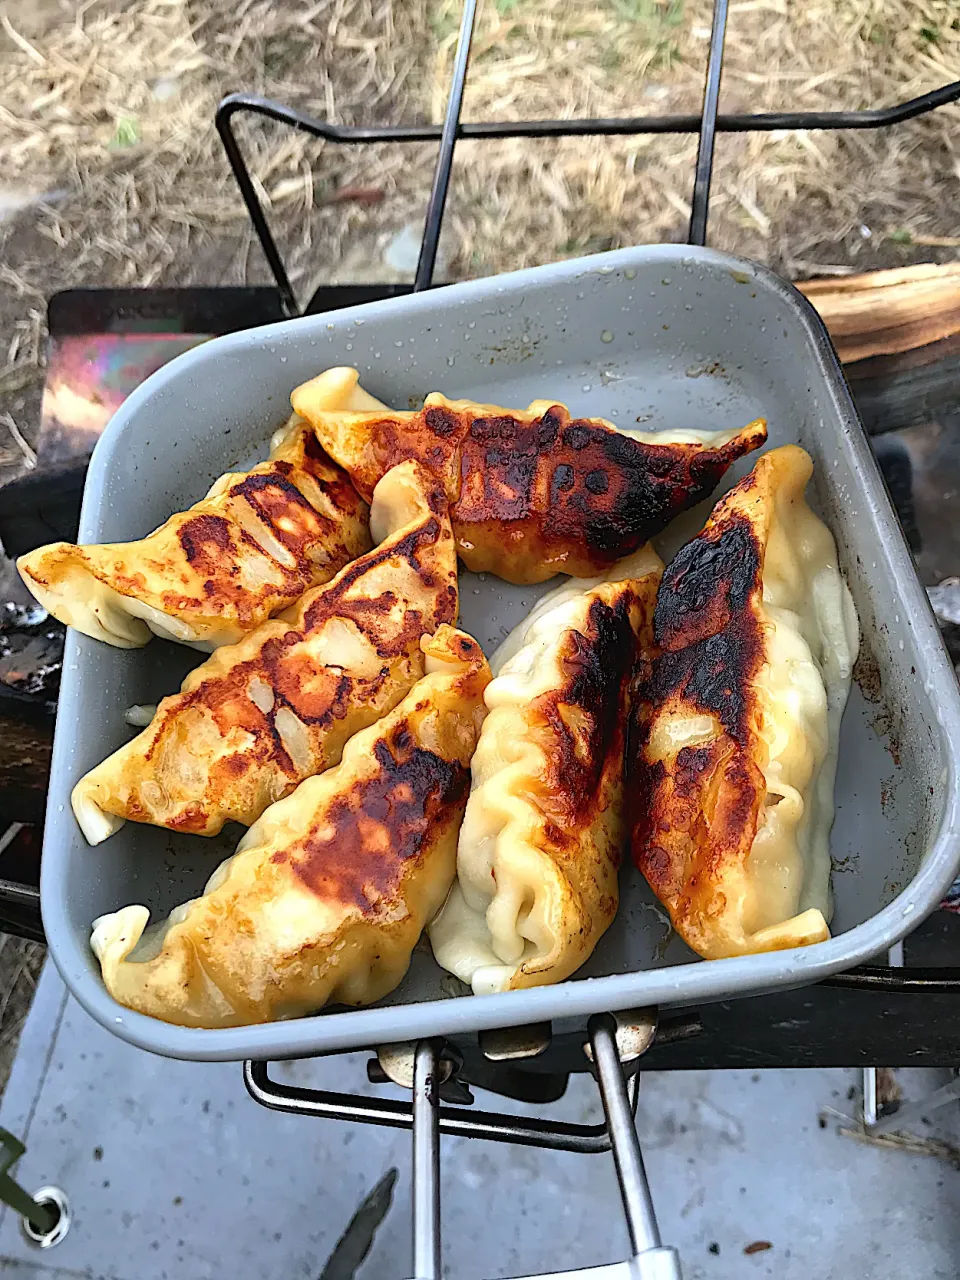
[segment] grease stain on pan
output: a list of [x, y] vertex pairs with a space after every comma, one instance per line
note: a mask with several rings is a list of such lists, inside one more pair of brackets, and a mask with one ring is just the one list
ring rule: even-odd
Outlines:
[[527, 325], [522, 333], [510, 336], [504, 335], [498, 342], [485, 344], [478, 350], [478, 358], [491, 366], [498, 363], [510, 365], [519, 364], [531, 359], [536, 355], [546, 339], [545, 333], [541, 330], [534, 330], [533, 325]]
[[852, 852], [842, 857], [831, 856], [831, 873], [835, 875], [852, 872], [857, 873], [859, 869], [859, 853]]
[[725, 367], [717, 360], [694, 363], [685, 370], [685, 376], [689, 378], [712, 377], [724, 379], [729, 376]]
[[877, 737], [883, 741], [895, 765], [899, 768], [901, 755], [901, 734], [902, 714], [885, 696], [883, 681], [878, 662], [866, 642], [862, 640], [859, 654], [853, 672], [853, 678], [867, 702], [873, 704], [877, 709], [869, 724]]

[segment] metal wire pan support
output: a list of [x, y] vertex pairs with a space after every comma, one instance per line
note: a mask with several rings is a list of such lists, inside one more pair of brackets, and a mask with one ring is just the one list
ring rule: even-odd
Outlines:
[[[589, 1023], [589, 1049], [595, 1068], [631, 1244], [631, 1257], [622, 1262], [553, 1274], [553, 1280], [682, 1280], [677, 1251], [662, 1244], [626, 1084], [622, 1070], [616, 1023], [610, 1015], [597, 1015]], [[442, 1244], [440, 1226], [441, 1163], [440, 1156], [440, 1109], [438, 1100], [439, 1042], [427, 1040], [416, 1045], [413, 1084], [413, 1230], [413, 1280], [439, 1280], [442, 1273]], [[650, 1016], [648, 1045], [655, 1035], [655, 1016]]]
[[424, 232], [414, 286], [415, 291], [431, 286], [457, 139], [543, 138], [651, 134], [700, 134], [688, 242], [705, 245], [716, 134], [798, 129], [815, 130], [875, 129], [902, 123], [960, 99], [960, 80], [892, 106], [854, 111], [777, 112], [750, 114], [722, 114], [718, 111], [728, 0], [715, 0], [702, 112], [696, 115], [507, 122], [459, 123], [477, 7], [476, 0], [467, 0], [463, 8], [450, 93], [443, 125], [369, 127], [336, 125], [258, 95], [236, 93], [223, 98], [216, 113], [216, 126], [251, 220], [289, 316], [302, 313], [281, 255], [273, 236], [248, 167], [233, 130], [233, 118], [244, 112], [279, 122], [336, 144], [357, 145], [379, 142], [439, 141], [440, 145], [424, 223]]
[[451, 1079], [451, 1062], [443, 1041], [434, 1039], [378, 1050], [379, 1062], [412, 1090], [411, 1102], [336, 1094], [281, 1085], [268, 1077], [268, 1063], [245, 1063], [244, 1080], [253, 1099], [272, 1109], [411, 1129], [412, 1135], [413, 1215], [413, 1275], [416, 1280], [438, 1280], [442, 1273], [442, 1247], [440, 1223], [441, 1166], [440, 1135], [451, 1134], [584, 1154], [612, 1150], [632, 1251], [626, 1261], [554, 1275], [553, 1280], [681, 1280], [677, 1251], [662, 1244], [635, 1124], [639, 1075], [624, 1076], [624, 1065], [635, 1063], [654, 1042], [657, 1032], [656, 1010], [639, 1010], [619, 1015], [596, 1015], [590, 1020], [583, 1049], [596, 1074], [606, 1123], [590, 1126], [471, 1111], [441, 1105], [442, 1090]]
[[[414, 1130], [416, 1122], [414, 1109], [408, 1101], [302, 1088], [283, 1084], [270, 1078], [268, 1062], [248, 1062], [243, 1067], [244, 1083], [252, 1098], [269, 1109], [295, 1114]], [[470, 1137], [516, 1145], [585, 1154], [601, 1153], [610, 1149], [610, 1138], [605, 1124], [590, 1125], [509, 1115], [438, 1104], [436, 1114], [439, 1132], [449, 1136]], [[630, 1077], [628, 1088], [631, 1111], [635, 1110], [640, 1079], [636, 1074]]]

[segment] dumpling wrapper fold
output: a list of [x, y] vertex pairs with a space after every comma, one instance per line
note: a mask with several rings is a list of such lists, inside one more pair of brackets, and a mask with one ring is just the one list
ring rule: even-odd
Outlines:
[[664, 573], [655, 614], [655, 640], [662, 650], [636, 703], [636, 753], [628, 785], [636, 804], [632, 856], [669, 913], [675, 930], [701, 957], [719, 958], [811, 944], [828, 938], [831, 911], [829, 843], [840, 724], [859, 643], [859, 627], [851, 596], [841, 576], [833, 536], [805, 502], [804, 491], [813, 471], [809, 454], [792, 444], [762, 456], [752, 472], [718, 503], [701, 534], [682, 549]]
[[456, 555], [443, 490], [432, 475], [413, 461], [394, 468], [376, 487], [370, 525], [379, 545], [341, 570], [331, 582], [312, 589], [281, 617], [266, 622], [237, 644], [219, 649], [184, 679], [180, 692], [161, 701], [147, 728], [78, 781], [70, 799], [86, 839], [93, 845], [113, 834], [128, 819], [201, 835], [215, 835], [228, 820], [250, 825], [272, 804], [308, 777], [336, 764], [346, 740], [395, 706], [424, 671], [420, 637], [457, 620], [458, 602]]
[[766, 442], [766, 424], [761, 419], [735, 432], [668, 431], [649, 433], [621, 429], [601, 419], [572, 419], [566, 406], [547, 400], [534, 401], [525, 411], [429, 394], [421, 412], [331, 410], [317, 379], [296, 388], [290, 399], [294, 409], [313, 425], [322, 446], [348, 471], [360, 493], [368, 497], [384, 472], [404, 457], [418, 458], [441, 478], [447, 494], [459, 555], [469, 570], [491, 572], [516, 584], [535, 584], [561, 572], [588, 579], [598, 575], [660, 533], [675, 516], [709, 496], [732, 463]]
[[[29, 591], [51, 615], [89, 636], [121, 648], [142, 647], [155, 635], [207, 650], [232, 643], [295, 601], [306, 589], [329, 580], [341, 567], [370, 546], [367, 507], [343, 471], [322, 451], [312, 430], [296, 414], [272, 439], [269, 459], [248, 472], [221, 475], [203, 499], [139, 541], [83, 546], [58, 542], [20, 556], [17, 566]], [[333, 369], [315, 379], [315, 397], [330, 410], [384, 409], [359, 386], [351, 371]]]
[[310, 1014], [330, 1002], [364, 1006], [384, 996], [401, 982], [421, 932], [445, 898], [455, 871], [456, 841], [469, 786], [469, 765], [484, 714], [482, 694], [490, 673], [477, 641], [450, 627], [441, 627], [435, 636], [422, 639], [426, 673], [397, 707], [347, 742], [340, 765], [302, 783], [293, 794], [271, 806], [246, 834], [235, 855], [215, 872], [201, 897], [174, 910], [168, 921], [144, 934], [148, 908], [134, 905], [96, 920], [91, 940], [109, 994], [126, 1007], [183, 1026], [214, 1028], [249, 1024]]
[[623, 764], [629, 693], [636, 666], [647, 658], [652, 636], [652, 619], [662, 564], [649, 545], [622, 562], [601, 579], [570, 581], [541, 599], [529, 618], [513, 631], [490, 662], [495, 674], [484, 695], [488, 712], [472, 764], [472, 788], [459, 841], [457, 882], [429, 934], [436, 959], [480, 994], [558, 982], [570, 976], [587, 959], [615, 916], [619, 900], [618, 873], [627, 830], [623, 816]]

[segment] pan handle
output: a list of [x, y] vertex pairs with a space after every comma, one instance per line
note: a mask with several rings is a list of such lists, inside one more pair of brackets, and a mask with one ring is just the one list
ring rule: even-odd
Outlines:
[[[632, 1256], [624, 1262], [550, 1274], [550, 1280], [682, 1280], [677, 1250], [662, 1245], [621, 1062], [616, 1020], [611, 1015], [594, 1015], [588, 1025], [590, 1056], [594, 1063], [632, 1247]], [[416, 1045], [413, 1088], [413, 1243], [415, 1280], [439, 1280], [442, 1273], [440, 1225], [440, 1042], [428, 1040]], [[654, 1041], [656, 1012], [648, 1012], [650, 1034], [645, 1039], [644, 1048]], [[517, 1278], [521, 1280], [548, 1280], [544, 1276]]]

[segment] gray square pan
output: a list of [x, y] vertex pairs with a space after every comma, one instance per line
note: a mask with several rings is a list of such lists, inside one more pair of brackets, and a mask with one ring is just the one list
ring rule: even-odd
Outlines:
[[[94, 1017], [124, 1039], [154, 1052], [197, 1060], [286, 1057], [550, 1020], [559, 1031], [594, 1011], [703, 1002], [812, 982], [877, 954], [915, 927], [940, 899], [960, 860], [957, 763], [960, 746], [960, 693], [926, 599], [824, 329], [799, 293], [760, 266], [714, 252], [662, 245], [625, 250], [226, 336], [184, 354], [152, 376], [116, 413], [95, 450], [86, 485], [79, 538], [85, 542], [137, 538], [198, 498], [217, 475], [262, 457], [270, 432], [287, 414], [290, 389], [328, 365], [355, 364], [370, 392], [401, 408], [432, 389], [522, 407], [535, 397], [557, 397], [577, 412], [656, 427], [734, 428], [761, 414], [769, 419], [771, 445], [799, 440], [815, 457], [815, 499], [834, 532], [863, 628], [861, 656], [843, 726], [833, 847], [835, 906], [833, 939], [805, 949], [712, 962], [698, 961], [671, 933], [641, 877], [627, 866], [618, 918], [578, 977], [558, 986], [476, 998], [440, 972], [423, 942], [400, 989], [376, 1007], [226, 1031], [182, 1029], [124, 1010], [106, 994], [87, 941], [93, 918], [130, 902], [146, 902], [156, 914], [199, 892], [211, 869], [232, 851], [238, 829], [211, 841], [130, 823], [95, 850], [86, 846], [69, 808], [74, 781], [130, 736], [122, 714], [129, 704], [152, 702], [175, 688], [196, 655], [156, 639], [143, 650], [120, 651], [71, 632], [67, 639], [43, 850], [42, 904], [49, 947], [69, 989]], [[540, 591], [462, 575], [462, 624], [490, 647], [527, 611]], [[667, 535], [673, 547], [696, 531], [701, 510]]]

